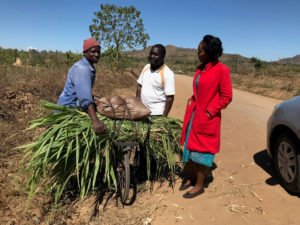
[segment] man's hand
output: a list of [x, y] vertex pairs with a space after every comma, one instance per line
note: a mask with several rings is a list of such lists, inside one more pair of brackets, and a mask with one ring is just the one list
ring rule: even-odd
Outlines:
[[167, 117], [172, 107], [172, 106], [174, 99], [174, 95], [169, 95], [171, 96], [166, 96], [166, 100], [165, 107], [163, 114], [163, 116]]
[[89, 115], [92, 121], [92, 125], [95, 132], [95, 133], [100, 134], [104, 132], [105, 131], [105, 127], [103, 123], [104, 122], [101, 122], [98, 118], [96, 114], [96, 112], [94, 104], [90, 104], [88, 108], [87, 112]]
[[95, 121], [92, 121], [93, 128], [96, 134], [100, 134], [105, 132], [105, 127], [103, 123], [104, 122], [102, 122], [98, 120], [93, 120]]
[[141, 98], [141, 91], [142, 85], [138, 84], [137, 83], [136, 96], [136, 97]]

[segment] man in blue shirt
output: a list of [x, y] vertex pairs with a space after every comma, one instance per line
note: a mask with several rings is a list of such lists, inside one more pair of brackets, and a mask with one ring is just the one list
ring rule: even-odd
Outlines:
[[98, 62], [100, 58], [100, 43], [93, 38], [88, 38], [90, 39], [84, 40], [83, 47], [83, 53], [84, 57], [73, 65], [69, 70], [66, 82], [63, 91], [59, 97], [57, 104], [62, 105], [73, 107], [79, 107], [86, 111], [91, 118], [92, 124], [94, 131], [98, 134], [103, 133], [105, 129], [104, 125], [98, 118], [96, 114], [95, 102], [92, 93], [92, 89], [94, 84], [96, 71], [93, 64]]

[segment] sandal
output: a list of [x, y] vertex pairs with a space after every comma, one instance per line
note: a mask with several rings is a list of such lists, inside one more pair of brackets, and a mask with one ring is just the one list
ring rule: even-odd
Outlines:
[[193, 198], [197, 196], [202, 194], [203, 192], [204, 194], [204, 188], [201, 188], [200, 190], [194, 193], [186, 192], [183, 196], [183, 197], [188, 199]]
[[180, 187], [179, 186], [179, 191], [183, 191], [192, 186], [192, 184], [190, 181], [189, 184], [187, 184], [185, 183], [189, 180], [183, 180], [183, 181]]

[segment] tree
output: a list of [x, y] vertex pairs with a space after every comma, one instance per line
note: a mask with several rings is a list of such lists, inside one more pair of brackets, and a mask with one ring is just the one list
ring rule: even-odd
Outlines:
[[254, 65], [255, 71], [255, 73], [257, 76], [260, 71], [263, 65], [263, 62], [259, 59], [255, 57], [253, 57], [250, 59], [251, 61]]
[[74, 63], [79, 60], [82, 56], [79, 54], [72, 53], [69, 49], [68, 53], [67, 51], [65, 55], [64, 62], [68, 65], [70, 65]]
[[141, 46], [145, 48], [149, 39], [149, 35], [145, 32], [144, 28], [143, 21], [140, 17], [140, 11], [136, 10], [135, 6], [123, 7], [118, 7], [112, 4], [101, 4], [100, 6], [101, 10], [98, 12], [94, 12], [95, 18], [93, 19], [93, 23], [89, 27], [92, 36], [101, 41], [109, 48], [115, 49], [116, 53], [116, 58], [118, 62], [120, 57], [122, 50], [132, 49]]

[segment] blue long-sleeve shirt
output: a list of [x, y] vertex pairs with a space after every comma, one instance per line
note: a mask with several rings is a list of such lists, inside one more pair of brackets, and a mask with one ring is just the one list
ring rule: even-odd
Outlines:
[[73, 107], [79, 107], [83, 109], [83, 110], [87, 110], [88, 106], [94, 102], [92, 91], [95, 79], [95, 69], [84, 56], [82, 59], [77, 62], [69, 69], [67, 79], [65, 84], [64, 89], [59, 97], [57, 104], [62, 105]]

